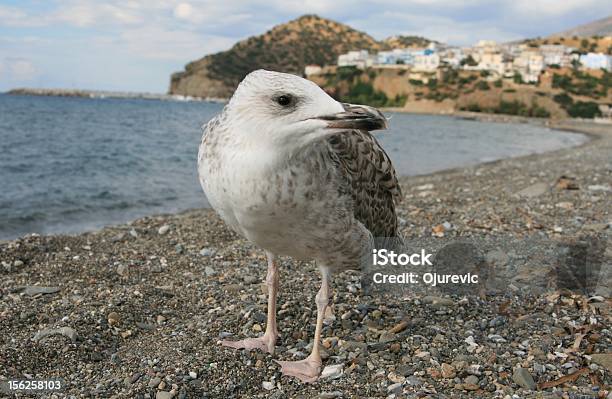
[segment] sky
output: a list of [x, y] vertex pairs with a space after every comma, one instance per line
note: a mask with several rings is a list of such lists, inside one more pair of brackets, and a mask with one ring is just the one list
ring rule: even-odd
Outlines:
[[452, 44], [469, 45], [481, 39], [508, 41], [528, 37], [543, 36], [611, 15], [612, 3], [608, 0], [504, 0], [492, 1], [470, 0], [459, 1], [437, 0], [373, 0], [369, 1], [347, 0], [262, 0], [252, 1], [230, 0], [218, 1], [196, 0], [0, 0], [0, 92], [17, 87], [71, 88], [164, 93], [168, 90], [170, 74], [183, 69], [184, 65], [207, 54], [229, 49], [236, 41], [264, 32], [274, 26], [306, 14], [315, 14], [344, 23], [380, 39], [397, 34], [418, 35]]

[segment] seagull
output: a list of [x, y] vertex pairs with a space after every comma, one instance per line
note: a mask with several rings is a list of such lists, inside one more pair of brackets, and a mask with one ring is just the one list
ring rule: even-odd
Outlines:
[[310, 355], [301, 361], [277, 361], [284, 375], [296, 377], [304, 382], [314, 382], [319, 378], [321, 367], [320, 345], [323, 322], [328, 309], [331, 292], [330, 282], [332, 273], [348, 269], [358, 269], [365, 256], [371, 256], [373, 239], [377, 237], [399, 237], [395, 206], [401, 195], [396, 173], [390, 159], [370, 131], [387, 128], [387, 120], [381, 112], [369, 106], [339, 103], [313, 82], [294, 75], [264, 70], [256, 70], [245, 77], [222, 112], [205, 125], [198, 155], [198, 171], [200, 183], [210, 204], [229, 227], [264, 250], [267, 257], [267, 272], [265, 283], [268, 289], [267, 320], [264, 336], [236, 341], [220, 341], [221, 345], [238, 349], [258, 349], [272, 354], [279, 335], [276, 320], [276, 306], [279, 287], [278, 256], [288, 256], [300, 260], [314, 260], [321, 274], [321, 287], [315, 298], [317, 313], [314, 341]]

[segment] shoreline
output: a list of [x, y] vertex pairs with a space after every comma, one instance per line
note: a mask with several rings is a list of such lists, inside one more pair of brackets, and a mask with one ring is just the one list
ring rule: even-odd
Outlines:
[[[227, 103], [230, 98], [198, 97], [188, 96], [177, 94], [137, 92], [121, 92], [102, 90], [72, 89], [47, 89], [25, 88], [14, 88], [0, 94], [15, 96], [21, 95], [47, 97], [68, 97], [102, 99], [137, 99], [167, 101], [187, 101], [221, 103]], [[381, 111], [403, 113], [419, 115], [448, 116], [479, 121], [507, 123], [530, 123], [540, 125], [545, 125], [571, 120], [571, 118], [557, 119], [552, 117], [546, 118], [538, 118], [515, 115], [465, 111], [460, 110], [432, 112], [414, 110], [404, 107], [380, 107]], [[586, 123], [607, 124], [612, 125], [612, 119], [597, 118], [581, 120]]]
[[529, 123], [541, 126], [549, 126], [550, 124], [574, 122], [580, 122], [588, 124], [604, 125], [608, 125], [612, 126], [612, 119], [603, 118], [589, 119], [585, 119], [565, 118], [561, 119], [549, 117], [550, 118], [539, 118], [516, 115], [481, 112], [475, 112], [458, 110], [434, 112], [423, 112], [418, 110], [414, 110], [404, 107], [382, 107], [380, 111], [387, 112], [393, 112], [419, 115], [446, 116], [485, 122], [512, 123]]
[[[492, 114], [485, 114], [462, 111], [459, 112], [450, 114], [424, 113], [414, 113], [420, 115], [445, 116], [461, 119], [475, 120], [479, 122], [505, 123], [516, 124], [532, 124], [538, 126], [543, 126], [553, 130], [564, 131], [579, 134], [586, 136], [589, 139], [583, 143], [569, 147], [555, 150], [548, 150], [542, 153], [536, 153], [524, 155], [519, 155], [463, 166], [454, 167], [423, 174], [404, 176], [399, 176], [400, 180], [438, 175], [481, 165], [491, 165], [509, 159], [519, 159], [546, 154], [573, 148], [579, 148], [587, 144], [591, 141], [601, 138], [601, 134], [591, 132], [588, 128], [590, 126], [602, 126], [604, 125], [587, 120], [571, 120], [551, 121], [538, 118], [533, 118]], [[56, 236], [65, 235], [74, 236], [82, 234], [99, 232], [104, 229], [132, 223], [141, 218], [160, 216], [166, 216], [176, 214], [178, 215], [194, 211], [211, 209], [206, 207], [200, 208], [188, 208], [181, 211], [170, 213], [154, 213], [141, 216], [119, 223], [106, 224], [98, 228], [74, 232], [38, 233], [27, 233], [24, 235], [13, 238], [5, 239], [0, 239], [0, 245], [10, 242], [31, 234], [46, 236]], [[411, 113], [410, 111], [399, 111], [396, 109], [381, 109], [385, 111]], [[576, 123], [580, 123], [586, 125], [586, 129], [570, 125]]]
[[[599, 129], [604, 124], [598, 124], [588, 121], [566, 120], [556, 121], [550, 124], [543, 124], [541, 120], [534, 118], [517, 117], [521, 120], [509, 120], [502, 118], [494, 118], [474, 119], [477, 121], [492, 122], [496, 123], [527, 124], [531, 123], [546, 127], [553, 131], [569, 132], [579, 134], [588, 137], [586, 141], [580, 144], [564, 148], [537, 153], [516, 156], [478, 163], [470, 166], [456, 167], [419, 175], [399, 177], [401, 181], [416, 178], [424, 178], [431, 176], [450, 173], [460, 171], [468, 168], [481, 166], [494, 165], [509, 160], [516, 160], [537, 158], [546, 155], [551, 155], [568, 150], [582, 148], [607, 137], [608, 134]], [[462, 118], [462, 115], [447, 114], [451, 117]], [[575, 123], [581, 123], [587, 126], [580, 127], [573, 125]], [[443, 114], [425, 114], [439, 116]], [[499, 116], [496, 114], [486, 114], [488, 115]]]
[[[610, 359], [612, 312], [612, 275], [603, 276], [595, 290], [596, 299], [554, 285], [558, 280], [545, 263], [528, 261], [523, 267], [495, 269], [504, 276], [502, 291], [487, 293], [486, 301], [479, 295], [368, 295], [360, 289], [359, 273], [344, 272], [333, 277], [335, 320], [323, 328], [323, 366], [331, 376], [309, 385], [281, 376], [275, 361], [303, 357], [313, 334], [314, 298], [320, 280], [314, 264], [281, 259], [279, 322], [281, 338], [275, 355], [231, 350], [217, 346], [218, 338], [257, 336], [265, 325], [266, 297], [261, 284], [266, 269], [265, 253], [227, 229], [212, 209], [198, 209], [176, 214], [150, 216], [128, 223], [76, 235], [28, 236], [0, 244], [0, 356], [0, 378], [61, 377], [68, 383], [66, 395], [170, 398], [209, 397], [386, 397], [391, 394], [420, 396], [437, 395], [456, 398], [517, 396], [528, 397], [602, 394], [612, 383]], [[482, 239], [491, 243], [516, 243], [522, 254], [530, 250], [528, 236], [552, 245], [587, 238], [609, 243], [612, 229], [612, 180], [610, 173], [612, 130], [607, 126], [566, 120], [558, 126], [594, 136], [580, 146], [400, 179], [404, 199], [397, 209], [403, 236], [408, 239], [449, 240]], [[500, 248], [486, 254], [502, 264], [517, 248]], [[569, 375], [571, 384], [559, 380]]]
[[102, 90], [74, 89], [46, 89], [24, 88], [15, 88], [2, 93], [1, 94], [12, 96], [23, 96], [54, 97], [82, 98], [91, 99], [133, 99], [183, 102], [184, 101], [223, 103], [227, 102], [227, 99], [221, 98], [210, 98], [186, 96], [178, 94], [157, 93], [143, 92], [129, 92]]

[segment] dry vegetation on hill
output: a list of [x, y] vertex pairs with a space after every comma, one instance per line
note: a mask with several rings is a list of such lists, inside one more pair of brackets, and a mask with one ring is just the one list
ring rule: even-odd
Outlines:
[[565, 37], [553, 36], [546, 38], [539, 38], [524, 40], [525, 43], [533, 47], [538, 47], [542, 45], [564, 45], [570, 47], [576, 48], [578, 52], [584, 53], [591, 52], [610, 54], [612, 54], [612, 36], [595, 36], [587, 37], [571, 36]]
[[306, 65], [331, 65], [337, 62], [338, 55], [357, 49], [366, 49], [370, 51], [379, 51], [393, 48], [426, 46], [431, 40], [417, 36], [394, 36], [382, 41], [377, 41], [367, 34], [340, 23], [313, 15], [306, 15], [287, 23], [276, 26], [264, 34], [246, 39], [237, 43], [229, 50], [206, 56], [196, 61], [187, 64], [184, 71], [176, 73], [171, 77], [170, 93], [203, 97], [229, 97], [242, 78], [252, 70], [261, 68], [301, 75]]
[[428, 39], [420, 36], [405, 36], [401, 35], [399, 36], [392, 36], [384, 40], [383, 42], [385, 46], [391, 49], [396, 48], [422, 48], [427, 46], [434, 41]]
[[242, 78], [252, 70], [261, 68], [298, 74], [302, 74], [305, 66], [309, 64], [326, 65], [335, 63], [339, 54], [356, 49], [365, 49], [376, 51], [383, 49], [385, 45], [377, 41], [368, 35], [342, 24], [313, 15], [306, 15], [285, 24], [278, 25], [262, 35], [254, 36], [239, 42], [229, 50], [206, 56], [187, 65], [185, 71], [176, 73], [172, 76], [170, 93], [206, 97], [229, 97]]

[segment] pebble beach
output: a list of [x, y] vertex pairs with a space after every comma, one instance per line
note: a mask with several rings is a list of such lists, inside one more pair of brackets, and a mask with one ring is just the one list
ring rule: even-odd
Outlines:
[[[509, 290], [474, 295], [368, 295], [361, 289], [359, 272], [344, 272], [333, 277], [333, 316], [323, 328], [323, 372], [319, 381], [309, 385], [281, 375], [277, 360], [297, 360], [309, 354], [316, 313], [314, 298], [321, 280], [314, 264], [282, 258], [278, 318], [280, 336], [275, 355], [219, 347], [219, 339], [263, 335], [266, 314], [265, 253], [229, 230], [212, 210], [206, 209], [143, 218], [128, 224], [77, 235], [29, 236], [0, 243], [0, 379], [63, 378], [66, 390], [45, 397], [166, 398], [448, 398], [486, 397], [507, 398], [609, 398], [612, 381], [612, 329], [610, 280], [612, 215], [612, 125], [573, 121], [552, 122], [552, 127], [586, 133], [592, 140], [577, 147], [402, 179], [403, 200], [398, 209], [404, 237], [437, 240], [476, 237], [519, 239], [532, 235], [555, 243], [592, 235], [603, 243], [602, 281], [594, 292], [562, 289], [552, 284], [539, 291], [521, 291], [519, 281], [508, 281]], [[535, 263], [522, 280], [544, 273]]]

